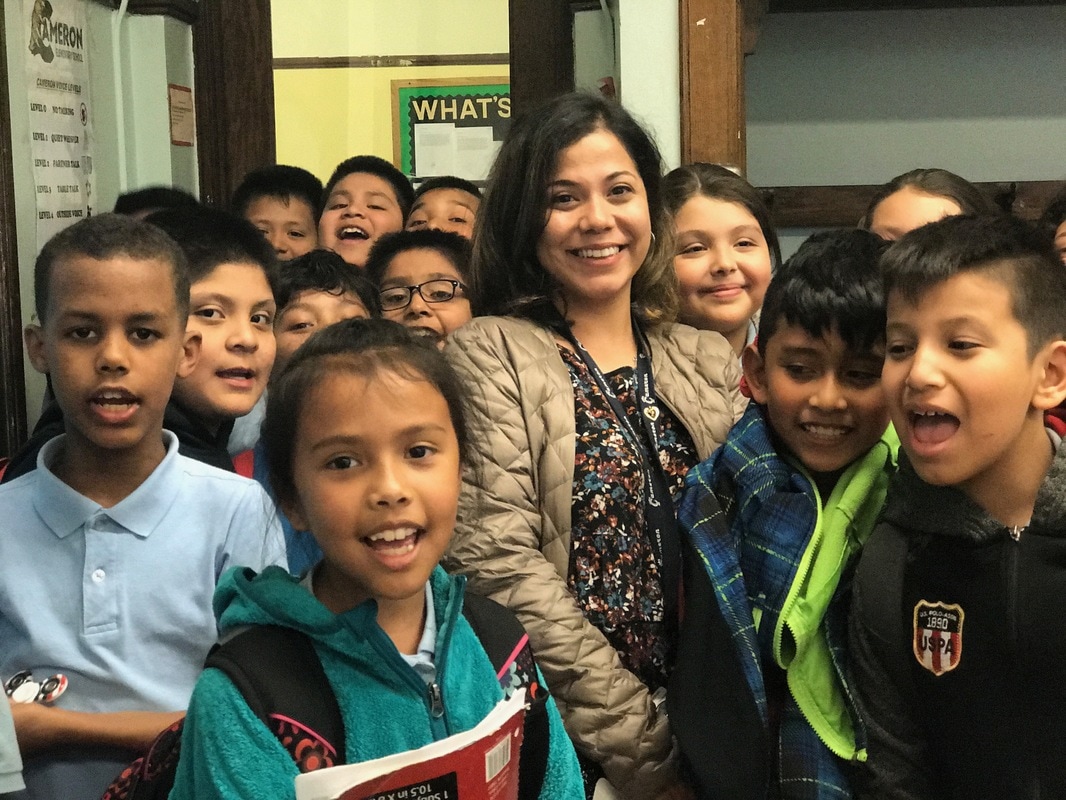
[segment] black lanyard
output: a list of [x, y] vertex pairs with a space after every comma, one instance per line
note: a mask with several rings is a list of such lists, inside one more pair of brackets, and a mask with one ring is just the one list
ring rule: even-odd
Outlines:
[[655, 401], [655, 391], [647, 340], [634, 319], [633, 332], [637, 345], [637, 360], [634, 372], [634, 396], [644, 435], [634, 428], [630, 418], [600, 369], [566, 323], [560, 322], [555, 328], [575, 349], [610, 406], [624, 437], [636, 453], [642, 472], [644, 488], [644, 528], [649, 532], [654, 556], [661, 571], [664, 606], [667, 621], [674, 619], [677, 603], [677, 592], [680, 570], [680, 547], [676, 516], [666, 477], [659, 457], [657, 424], [661, 412]]

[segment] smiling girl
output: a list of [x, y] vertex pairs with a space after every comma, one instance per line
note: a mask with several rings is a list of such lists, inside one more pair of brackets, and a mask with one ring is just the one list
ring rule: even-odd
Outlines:
[[[269, 455], [271, 480], [281, 507], [297, 527], [313, 532], [324, 558], [301, 579], [275, 567], [258, 574], [239, 568], [224, 575], [214, 600], [222, 634], [257, 624], [282, 626], [303, 633], [312, 644], [335, 694], [345, 730], [345, 753], [350, 764], [413, 749], [475, 727], [508, 693], [536, 689], [516, 681], [505, 666], [499, 675], [464, 613], [465, 579], [447, 575], [437, 564], [455, 529], [462, 470], [473, 454], [464, 416], [464, 393], [455, 374], [432, 345], [391, 321], [354, 319], [338, 323], [313, 336], [294, 356], [272, 387], [262, 433]], [[259, 720], [230, 679], [217, 669], [206, 669], [196, 686], [185, 727], [173, 798], [294, 798], [294, 779], [301, 770], [278, 733]], [[542, 759], [540, 797], [573, 799], [582, 796], [578, 766], [551, 699], [547, 700], [548, 752]], [[293, 683], [306, 680], [306, 675], [291, 675]]]
[[674, 266], [680, 286], [681, 302], [680, 320], [699, 329], [717, 331], [725, 337], [738, 357], [755, 336], [757, 316], [774, 268], [780, 261], [780, 249], [767, 206], [756, 189], [743, 179], [722, 167], [701, 162], [676, 168], [663, 181], [664, 202], [673, 219], [677, 239]]

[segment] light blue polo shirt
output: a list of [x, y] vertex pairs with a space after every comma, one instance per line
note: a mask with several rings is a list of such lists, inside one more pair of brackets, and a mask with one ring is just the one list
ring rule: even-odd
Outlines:
[[[229, 566], [244, 565], [259, 569], [270, 564], [284, 564], [284, 544], [272, 503], [256, 482], [179, 455], [176, 436], [164, 430], [165, 458], [136, 491], [108, 510], [76, 492], [50, 471], [65, 437], [48, 442], [38, 457], [38, 469], [0, 487], [0, 677], [28, 668], [40, 679], [62, 671], [70, 682], [57, 707], [92, 712], [127, 710], [175, 711], [185, 709], [205, 657], [217, 634], [211, 599], [218, 579]], [[96, 800], [133, 754], [95, 748], [92, 752], [69, 747], [24, 762], [28, 797]]]
[[23, 788], [24, 784], [21, 776], [22, 766], [11, 715], [10, 706], [6, 699], [0, 696], [0, 794], [12, 792]]

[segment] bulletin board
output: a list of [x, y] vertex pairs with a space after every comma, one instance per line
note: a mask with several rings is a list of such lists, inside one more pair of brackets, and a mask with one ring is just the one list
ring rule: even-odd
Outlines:
[[453, 175], [477, 182], [484, 181], [512, 118], [508, 78], [478, 78], [392, 80], [394, 134], [393, 145], [394, 161], [405, 174], [413, 178], [426, 178], [441, 175]]

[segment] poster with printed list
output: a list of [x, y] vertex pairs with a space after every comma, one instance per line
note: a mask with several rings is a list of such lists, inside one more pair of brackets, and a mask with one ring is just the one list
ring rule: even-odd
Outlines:
[[23, 0], [23, 28], [26, 36], [30, 143], [35, 188], [37, 243], [38, 249], [59, 230], [92, 213], [93, 193], [92, 166], [93, 144], [88, 74], [88, 43], [86, 39], [86, 0]]

